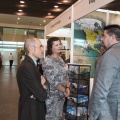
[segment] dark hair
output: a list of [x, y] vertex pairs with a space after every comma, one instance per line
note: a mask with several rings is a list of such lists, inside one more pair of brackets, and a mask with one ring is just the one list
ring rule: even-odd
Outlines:
[[61, 43], [61, 40], [57, 37], [52, 37], [48, 39], [47, 43], [47, 47], [46, 56], [48, 55], [52, 55], [53, 54], [52, 50], [52, 46], [54, 41], [58, 41], [58, 39]]
[[105, 27], [104, 26], [104, 30], [107, 30], [107, 34], [110, 36], [115, 35], [117, 41], [120, 41], [120, 26], [115, 24], [113, 25], [109, 25]]

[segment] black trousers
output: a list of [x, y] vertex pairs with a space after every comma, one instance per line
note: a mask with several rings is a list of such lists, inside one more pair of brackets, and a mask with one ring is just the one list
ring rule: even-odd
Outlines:
[[13, 62], [13, 60], [9, 60], [10, 66], [11, 69]]

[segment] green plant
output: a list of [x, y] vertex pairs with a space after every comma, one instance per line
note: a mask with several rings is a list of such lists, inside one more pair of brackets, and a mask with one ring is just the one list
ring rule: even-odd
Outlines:
[[25, 50], [21, 50], [20, 53], [20, 59], [22, 59], [22, 56], [25, 56]]

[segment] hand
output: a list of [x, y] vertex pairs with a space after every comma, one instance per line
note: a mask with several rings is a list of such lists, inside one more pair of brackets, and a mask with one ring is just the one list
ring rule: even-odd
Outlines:
[[68, 81], [66, 81], [66, 86], [69, 87], [70, 87], [70, 82]]
[[42, 74], [41, 76], [41, 83], [43, 86], [46, 82], [46, 80]]
[[32, 99], [37, 99], [32, 95], [29, 97]]
[[64, 95], [65, 93], [65, 97], [68, 97], [70, 94], [70, 89], [68, 88], [66, 88], [65, 91]]

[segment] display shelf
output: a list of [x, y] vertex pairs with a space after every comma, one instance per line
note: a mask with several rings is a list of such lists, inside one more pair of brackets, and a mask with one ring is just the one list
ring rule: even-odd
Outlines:
[[70, 89], [71, 94], [70, 95], [67, 99], [66, 112], [66, 120], [86, 120], [88, 119], [87, 115], [88, 117], [88, 109], [89, 95], [89, 91], [90, 77], [90, 73], [91, 65], [72, 64], [68, 64], [68, 68], [70, 72], [69, 75], [69, 80], [71, 84]]

